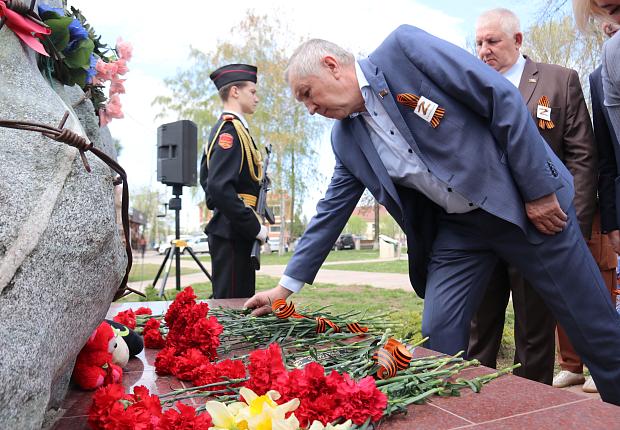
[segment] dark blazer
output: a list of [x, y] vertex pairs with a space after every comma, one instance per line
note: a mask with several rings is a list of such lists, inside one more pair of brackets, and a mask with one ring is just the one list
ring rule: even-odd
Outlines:
[[[231, 114], [226, 114], [221, 116], [211, 131], [201, 160], [200, 175], [200, 182], [205, 192], [207, 207], [214, 211], [213, 216], [206, 228], [205, 232], [233, 240], [237, 239], [250, 241], [255, 239], [261, 228], [261, 224], [254, 210], [241, 199], [237, 194], [246, 194], [257, 197], [260, 189], [260, 184], [251, 178], [246, 156], [242, 156], [244, 152], [238, 135], [232, 122], [225, 119], [235, 117]], [[206, 160], [210, 145], [214, 146], [209, 160]], [[228, 134], [220, 146], [219, 139], [223, 134]], [[214, 134], [219, 130], [218, 136]]]
[[597, 164], [596, 147], [590, 119], [577, 72], [560, 66], [534, 62], [527, 57], [519, 87], [521, 93], [537, 126], [537, 107], [542, 96], [546, 96], [550, 102], [551, 118], [555, 126], [551, 129], [537, 127], [540, 133], [548, 144], [563, 162], [574, 177], [575, 194], [574, 203], [582, 233], [586, 238], [590, 238], [593, 217], [596, 210]]
[[599, 203], [601, 214], [601, 227], [603, 234], [618, 229], [620, 225], [616, 202], [620, 202], [620, 172], [617, 168], [620, 164], [620, 146], [615, 134], [611, 132], [612, 128], [608, 112], [603, 103], [604, 98], [601, 71], [600, 65], [589, 77], [592, 106], [592, 112], [594, 131], [598, 150], [599, 168], [598, 191]]
[[[501, 75], [461, 48], [411, 26], [400, 26], [366, 59], [359, 62], [373, 92], [378, 95], [387, 113], [411, 147], [434, 175], [445, 183], [448, 191], [456, 191], [482, 209], [518, 226], [532, 243], [541, 243], [545, 238], [526, 217], [524, 203], [555, 192], [562, 208], [568, 211], [574, 196], [572, 176], [541, 137], [517, 89]], [[385, 207], [407, 234], [411, 282], [418, 295], [424, 296], [429, 254], [436, 230], [436, 205], [418, 191], [394, 185], [373, 144], [363, 119], [359, 116], [335, 122], [331, 136], [336, 165], [329, 187], [285, 271], [286, 276], [311, 284], [317, 272], [346, 223], [365, 188]], [[434, 128], [415, 114], [412, 109], [395, 101], [398, 93], [411, 93], [424, 96], [445, 109], [445, 114], [438, 127]]]

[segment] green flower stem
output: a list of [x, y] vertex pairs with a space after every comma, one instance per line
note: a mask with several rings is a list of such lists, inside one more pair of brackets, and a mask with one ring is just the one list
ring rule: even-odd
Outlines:
[[[238, 388], [232, 388], [212, 391], [201, 391], [180, 396], [173, 397], [164, 401], [163, 404], [172, 404], [176, 402], [181, 400], [190, 398], [213, 397], [217, 397], [218, 394], [226, 395], [228, 393], [233, 392], [238, 393]], [[236, 398], [237, 394], [234, 395]]]
[[[249, 355], [247, 351], [253, 348], [265, 348], [270, 342], [278, 342], [282, 350], [285, 366], [290, 369], [301, 361], [311, 360], [320, 362], [326, 371], [347, 372], [354, 380], [375, 375], [380, 367], [372, 357], [392, 336], [392, 328], [402, 328], [402, 324], [390, 321], [388, 314], [370, 315], [357, 311], [351, 311], [336, 315], [329, 315], [327, 306], [310, 311], [298, 307], [298, 312], [307, 318], [278, 319], [274, 314], [262, 317], [251, 317], [241, 311], [226, 309], [211, 309], [210, 316], [216, 316], [224, 328], [218, 353], [233, 354], [235, 359], [248, 361]], [[432, 395], [455, 396], [463, 389], [471, 389], [477, 392], [486, 383], [512, 371], [516, 366], [468, 380], [457, 377], [464, 369], [479, 365], [478, 360], [463, 360], [461, 351], [454, 356], [442, 354], [424, 357], [413, 358], [406, 369], [401, 370], [392, 378], [385, 380], [376, 380], [376, 387], [388, 396], [388, 403], [383, 417], [405, 411], [408, 405], [423, 402]], [[221, 381], [201, 386], [176, 390], [160, 397], [165, 405], [189, 398], [213, 398], [224, 403], [236, 401], [239, 394], [231, 394], [239, 389], [230, 386], [245, 382], [248, 378]], [[317, 334], [315, 317], [326, 317], [342, 328], [342, 332], [336, 333], [330, 328], [324, 333]], [[354, 320], [369, 328], [369, 332], [363, 334], [347, 332], [345, 324]], [[401, 340], [410, 351], [426, 342], [427, 338], [417, 341]], [[355, 425], [354, 429], [367, 429], [373, 426], [369, 420], [362, 425]], [[204, 406], [200, 406], [197, 411], [205, 410]], [[215, 387], [221, 388], [217, 390], [209, 390]], [[162, 325], [163, 331], [168, 329]]]
[[237, 379], [225, 379], [219, 382], [198, 386], [190, 387], [183, 389], [178, 389], [168, 393], [160, 395], [160, 399], [172, 396], [175, 396], [181, 393], [192, 391], [201, 390], [205, 388], [210, 388], [216, 386], [235, 384], [241, 383], [250, 379], [248, 378], [241, 378]]

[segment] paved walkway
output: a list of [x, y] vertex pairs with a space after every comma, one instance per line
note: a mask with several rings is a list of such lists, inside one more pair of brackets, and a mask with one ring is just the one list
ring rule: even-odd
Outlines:
[[[338, 285], [368, 285], [376, 288], [393, 289], [399, 289], [412, 292], [408, 274], [404, 274], [337, 270], [322, 268], [318, 273], [315, 279], [315, 283], [328, 283]], [[263, 265], [257, 275], [269, 276], [280, 279], [285, 269], [286, 265]], [[209, 281], [206, 276], [201, 272], [181, 276], [181, 287]], [[140, 264], [161, 264], [164, 257], [156, 254], [148, 254], [144, 259], [138, 258], [133, 262], [138, 269]], [[325, 262], [323, 266], [335, 266], [343, 264], [351, 264], [390, 261], [394, 259], [370, 259], [364, 260]], [[143, 292], [153, 280], [136, 281], [128, 284], [132, 288]], [[200, 269], [192, 259], [186, 260], [181, 259], [181, 268]], [[169, 276], [166, 287], [173, 288], [175, 280], [173, 276]], [[201, 261], [207, 270], [211, 269], [210, 263]], [[158, 287], [162, 282], [160, 277]]]

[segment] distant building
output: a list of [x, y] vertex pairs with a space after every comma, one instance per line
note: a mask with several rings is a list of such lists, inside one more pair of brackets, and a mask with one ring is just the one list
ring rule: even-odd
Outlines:
[[291, 199], [288, 193], [278, 194], [271, 192], [269, 192], [267, 196], [267, 204], [274, 213], [275, 223], [269, 226], [269, 233], [268, 235], [269, 239], [280, 239], [280, 233], [282, 222], [282, 209], [284, 212], [284, 223], [285, 227], [284, 238], [284, 243], [286, 244], [290, 243], [290, 236], [292, 221], [290, 217], [291, 207]]
[[130, 207], [128, 210], [129, 220], [130, 237], [130, 241], [132, 249], [138, 249], [140, 236], [144, 234], [144, 230], [146, 226], [146, 217], [144, 213], [136, 209]]
[[[362, 235], [371, 240], [374, 236], [374, 228], [375, 218], [374, 205], [370, 206], [359, 206], [355, 208], [352, 214], [358, 216], [363, 219], [366, 223], [366, 231]], [[379, 215], [380, 217], [384, 215], [389, 214], [384, 206], [380, 205], [379, 208]]]
[[[291, 197], [286, 193], [280, 195], [270, 191], [267, 196], [267, 205], [274, 212], [275, 224], [269, 226], [269, 239], [280, 239], [282, 202], [283, 203], [285, 228], [284, 243], [288, 244], [290, 240], [291, 221], [290, 217], [291, 205]], [[199, 217], [200, 225], [205, 226], [213, 216], [212, 211], [207, 209], [205, 204], [201, 204], [199, 207]], [[283, 196], [284, 202], [280, 201]]]

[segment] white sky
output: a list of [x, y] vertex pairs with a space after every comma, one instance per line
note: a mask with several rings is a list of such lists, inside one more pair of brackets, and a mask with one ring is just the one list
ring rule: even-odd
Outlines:
[[[110, 0], [103, 2], [80, 0], [69, 0], [69, 5], [79, 9], [102, 37], [103, 42], [113, 46], [118, 36], [133, 44], [133, 55], [125, 81], [126, 93], [121, 96], [125, 119], [113, 120], [109, 127], [114, 137], [120, 139], [123, 149], [119, 160], [128, 173], [129, 182], [132, 192], [143, 186], [166, 189], [156, 181], [156, 129], [160, 124], [177, 119], [155, 120], [158, 109], [150, 105], [154, 98], [167, 92], [162, 79], [174, 76], [177, 70], [186, 68], [190, 45], [206, 52], [213, 50], [219, 40], [230, 39], [230, 29], [237, 25], [249, 8], [259, 14], [275, 15], [301, 37], [318, 37], [330, 40], [356, 53], [368, 54], [397, 26], [404, 23], [417, 26], [463, 47], [466, 39], [472, 34], [475, 16], [484, 10], [495, 7], [511, 7], [527, 22], [536, 10], [533, 5], [513, 6], [510, 1], [459, 0], [441, 1], [421, 0], [417, 1], [401, 0], [381, 1], [357, 0], [315, 0], [308, 2], [277, 0], [196, 1], [174, 2], [159, 0]], [[319, 168], [325, 179], [309, 196], [303, 208], [308, 217], [314, 214], [314, 206], [325, 190], [334, 164], [328, 139], [323, 139], [321, 146], [322, 159]], [[196, 202], [203, 197], [202, 189], [197, 192], [193, 203], [189, 190], [185, 189], [181, 224], [183, 229], [198, 229]]]

